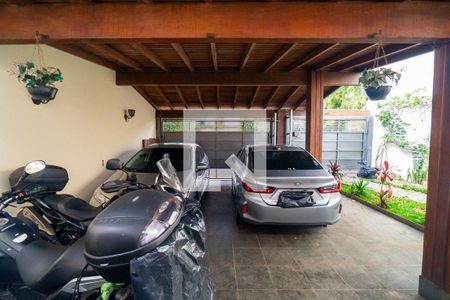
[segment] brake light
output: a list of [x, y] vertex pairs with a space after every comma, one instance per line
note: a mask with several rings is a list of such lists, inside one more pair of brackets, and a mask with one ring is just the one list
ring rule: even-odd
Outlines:
[[260, 187], [256, 187], [252, 186], [245, 182], [243, 182], [243, 187], [247, 192], [258, 193], [263, 193], [270, 194], [274, 192], [275, 190], [275, 188], [273, 187], [266, 187], [262, 186]]
[[242, 213], [245, 214], [248, 212], [248, 204], [246, 203], [242, 205]]
[[337, 184], [329, 186], [319, 188], [319, 193], [324, 194], [335, 193], [339, 193], [341, 188], [341, 182], [339, 181], [338, 180]]

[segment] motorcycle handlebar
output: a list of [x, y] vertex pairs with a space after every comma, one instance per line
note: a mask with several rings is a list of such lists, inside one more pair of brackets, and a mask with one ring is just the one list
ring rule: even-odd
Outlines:
[[31, 196], [47, 189], [43, 186], [37, 185], [32, 188], [28, 190], [21, 191], [15, 192], [10, 192], [3, 194], [0, 198], [0, 211], [7, 207], [11, 202], [18, 201], [16, 202], [22, 201]]

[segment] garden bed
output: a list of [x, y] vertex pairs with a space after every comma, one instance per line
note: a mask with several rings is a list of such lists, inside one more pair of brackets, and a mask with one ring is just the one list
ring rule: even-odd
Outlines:
[[369, 188], [367, 188], [363, 195], [355, 195], [351, 193], [350, 185], [343, 184], [341, 191], [342, 194], [378, 211], [395, 219], [419, 230], [423, 231], [424, 229], [426, 205], [425, 203], [420, 203], [408, 198], [399, 198], [395, 197], [389, 198], [389, 209], [384, 209], [378, 206], [379, 200], [379, 193]]

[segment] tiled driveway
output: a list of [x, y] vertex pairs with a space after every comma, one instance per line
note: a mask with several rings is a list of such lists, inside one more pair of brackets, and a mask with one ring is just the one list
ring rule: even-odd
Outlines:
[[222, 192], [207, 193], [203, 203], [207, 227], [207, 258], [217, 292], [217, 299], [389, 299], [421, 299], [417, 294], [418, 278], [421, 268], [422, 244], [423, 234], [413, 229], [347, 198], [342, 199], [344, 207], [341, 220], [334, 226], [309, 228], [296, 227], [236, 225], [234, 218], [230, 186], [223, 183]]

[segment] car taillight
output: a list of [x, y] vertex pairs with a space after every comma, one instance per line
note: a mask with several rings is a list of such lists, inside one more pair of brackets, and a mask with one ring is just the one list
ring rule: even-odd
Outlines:
[[244, 203], [242, 206], [242, 213], [245, 214], [248, 212], [248, 203]]
[[340, 191], [341, 186], [341, 182], [339, 180], [338, 183], [333, 185], [328, 186], [319, 188], [319, 193], [323, 194], [334, 193], [339, 193]]
[[252, 186], [249, 184], [245, 182], [243, 182], [243, 187], [247, 192], [258, 193], [265, 193], [269, 194], [274, 192], [275, 190], [275, 188], [274, 187], [256, 186]]

